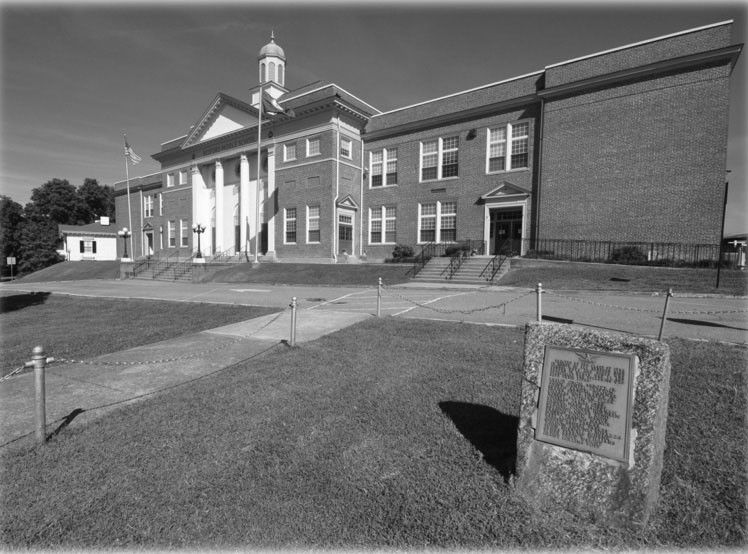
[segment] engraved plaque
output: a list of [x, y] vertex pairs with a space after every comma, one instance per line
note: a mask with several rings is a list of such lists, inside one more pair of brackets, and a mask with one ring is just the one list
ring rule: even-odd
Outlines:
[[629, 453], [633, 383], [636, 367], [636, 355], [576, 349], [546, 345], [541, 383], [537, 426], [535, 436], [537, 440], [577, 450], [589, 452], [624, 462], [629, 462]]

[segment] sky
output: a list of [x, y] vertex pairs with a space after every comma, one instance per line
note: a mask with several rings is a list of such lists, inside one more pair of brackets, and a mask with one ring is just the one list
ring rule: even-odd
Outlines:
[[[293, 89], [318, 80], [333, 82], [381, 110], [385, 111], [526, 74], [562, 61], [709, 24], [734, 19], [732, 44], [745, 43], [747, 2], [663, 2], [642, 3], [527, 1], [520, 4], [501, 2], [430, 2], [417, 0], [369, 2], [219, 2], [48, 2], [0, 0], [0, 193], [24, 205], [33, 189], [56, 177], [78, 186], [89, 176], [108, 186], [125, 179], [123, 133], [143, 161], [129, 177], [156, 173], [160, 166], [149, 157], [160, 150], [162, 143], [187, 134], [220, 91], [246, 101], [249, 89], [257, 84], [257, 55], [273, 31], [287, 58], [286, 88]], [[748, 188], [746, 182], [746, 53], [742, 52], [732, 76], [728, 149], [729, 191], [725, 234], [748, 233]]]

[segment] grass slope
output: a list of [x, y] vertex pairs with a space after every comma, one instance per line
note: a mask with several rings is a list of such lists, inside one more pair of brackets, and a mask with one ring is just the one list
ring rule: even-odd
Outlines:
[[675, 293], [703, 293], [737, 295], [748, 295], [748, 273], [737, 270], [722, 270], [720, 277], [720, 288], [715, 288], [717, 273], [715, 269], [688, 269], [599, 264], [567, 263], [547, 263], [533, 262], [531, 266], [518, 265], [503, 276], [497, 285], [534, 288], [540, 282], [545, 289], [566, 290], [594, 290], [644, 292], [666, 291], [671, 287]]
[[48, 293], [20, 293], [0, 296], [0, 347], [2, 354], [0, 361], [0, 375], [6, 374], [30, 359], [33, 346], [42, 345], [49, 357], [83, 359], [169, 339], [279, 311], [271, 308], [145, 300], [128, 300], [59, 296]]
[[378, 277], [382, 278], [385, 284], [395, 284], [409, 281], [408, 271], [412, 271], [412, 264], [311, 264], [289, 263], [264, 263], [253, 267], [249, 264], [241, 264], [218, 271], [207, 277], [205, 282], [278, 284], [293, 285], [364, 286], [376, 286]]
[[685, 546], [704, 549], [745, 544], [746, 499], [745, 448], [745, 348], [672, 340], [673, 362], [669, 421], [659, 508], [644, 531], [626, 531], [577, 519], [569, 513], [536, 514], [516, 496], [506, 479], [513, 471], [524, 337], [518, 329], [375, 318], [295, 349], [279, 349], [257, 360], [121, 410], [86, 427], [68, 429], [41, 449], [0, 453], [3, 469], [0, 540], [9, 547], [36, 548], [234, 548], [378, 547], [383, 548], [577, 548], [634, 549]]
[[20, 278], [19, 281], [28, 282], [39, 282], [60, 281], [94, 279], [117, 279], [120, 275], [120, 262], [116, 260], [114, 261], [67, 261], [58, 263]]

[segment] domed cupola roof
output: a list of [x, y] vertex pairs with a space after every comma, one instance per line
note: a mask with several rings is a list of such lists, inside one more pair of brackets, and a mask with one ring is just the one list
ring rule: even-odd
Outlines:
[[285, 54], [283, 49], [275, 43], [274, 38], [274, 32], [271, 33], [271, 42], [262, 47], [259, 54], [258, 59], [268, 56], [272, 56], [280, 58], [285, 61]]

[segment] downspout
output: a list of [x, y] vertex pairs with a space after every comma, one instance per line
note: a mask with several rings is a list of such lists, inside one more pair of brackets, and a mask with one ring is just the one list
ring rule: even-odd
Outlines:
[[535, 240], [539, 240], [540, 222], [540, 207], [542, 183], [542, 165], [543, 161], [542, 157], [544, 137], [544, 121], [545, 99], [540, 97], [539, 135], [537, 160], [538, 164], [536, 198], [536, 213], [534, 214], [535, 222]]
[[363, 137], [361, 134], [361, 160], [360, 183], [360, 197], [359, 195], [360, 202], [359, 227], [359, 258], [363, 257], [364, 250], [363, 247], [363, 235], [364, 193], [364, 174], [365, 146]]
[[143, 191], [141, 187], [140, 191], [140, 223], [139, 232], [140, 236], [141, 256], [144, 256], [144, 250], [143, 216], [144, 207], [143, 202]]
[[335, 144], [336, 154], [335, 158], [336, 162], [335, 189], [332, 206], [333, 210], [332, 225], [332, 257], [336, 264], [337, 262], [337, 249], [338, 239], [336, 231], [337, 231], [337, 220], [338, 216], [337, 211], [337, 201], [339, 197], [339, 192], [340, 148], [340, 123], [339, 114], [336, 114], [336, 119], [337, 135]]

